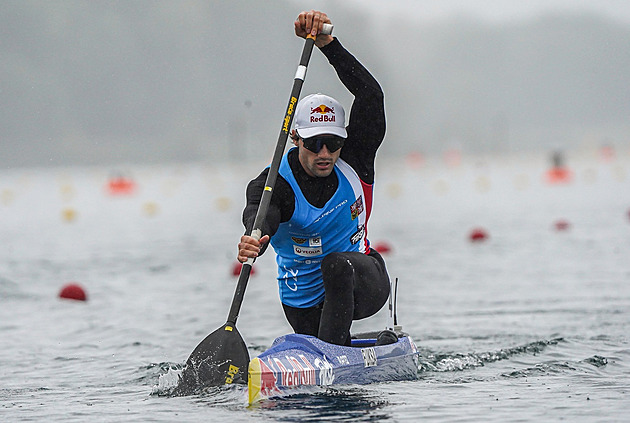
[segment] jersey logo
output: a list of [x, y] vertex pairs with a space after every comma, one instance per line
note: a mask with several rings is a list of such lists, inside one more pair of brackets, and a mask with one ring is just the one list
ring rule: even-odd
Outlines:
[[291, 239], [297, 244], [303, 244], [308, 240], [305, 238], [301, 238], [292, 236]]
[[320, 247], [322, 246], [322, 242], [321, 237], [314, 237], [309, 239], [309, 246], [312, 247]]
[[364, 210], [362, 196], [358, 196], [360, 197], [350, 206], [351, 212], [351, 216], [352, 220], [356, 219]]
[[[297, 269], [294, 271], [290, 269], [285, 266], [283, 266], [285, 271], [286, 271], [283, 278], [285, 279], [285, 283], [286, 287], [295, 293], [298, 289], [297, 282], [297, 278], [299, 271]], [[289, 273], [291, 274], [291, 278], [293, 281], [293, 286], [292, 288], [289, 284]]]
[[323, 251], [321, 247], [302, 247], [297, 245], [293, 245], [294, 253], [297, 255], [304, 257], [311, 257], [319, 255], [321, 255]]
[[364, 225], [360, 225], [355, 233], [351, 236], [350, 241], [353, 245], [357, 243], [363, 238], [365, 231], [365, 227]]

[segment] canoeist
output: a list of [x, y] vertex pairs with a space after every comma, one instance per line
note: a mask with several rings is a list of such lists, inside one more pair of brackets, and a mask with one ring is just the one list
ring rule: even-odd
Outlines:
[[[283, 156], [260, 240], [244, 234], [238, 245], [238, 261], [243, 262], [262, 254], [270, 241], [277, 255], [279, 290], [285, 316], [295, 332], [315, 336], [326, 342], [341, 345], [350, 345], [350, 328], [353, 321], [371, 316], [381, 309], [389, 296], [389, 279], [383, 257], [369, 245], [367, 226], [372, 206], [372, 194], [376, 153], [385, 135], [384, 97], [381, 87], [367, 69], [332, 36], [321, 34], [322, 26], [331, 21], [325, 13], [312, 10], [299, 14], [294, 24], [296, 36], [304, 38], [310, 33], [317, 36], [315, 44], [326, 57], [341, 81], [354, 97], [348, 126], [345, 125], [345, 111], [340, 103], [328, 95], [314, 94], [304, 97], [296, 106], [291, 136], [294, 146]], [[265, 170], [247, 186], [247, 204], [243, 213], [243, 221], [248, 235], [251, 231], [269, 169]]]

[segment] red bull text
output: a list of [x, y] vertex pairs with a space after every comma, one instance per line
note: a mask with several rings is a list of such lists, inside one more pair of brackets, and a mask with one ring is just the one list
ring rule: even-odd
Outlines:
[[335, 122], [334, 108], [332, 108], [322, 104], [319, 106], [311, 109], [310, 123], [321, 122]]

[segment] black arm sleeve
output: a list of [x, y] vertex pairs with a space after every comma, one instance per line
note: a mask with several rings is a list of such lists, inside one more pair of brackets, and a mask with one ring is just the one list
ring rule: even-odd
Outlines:
[[[279, 228], [280, 223], [288, 221], [292, 216], [294, 209], [294, 195], [290, 186], [282, 176], [278, 175], [272, 195], [272, 197], [262, 229], [262, 235], [273, 236]], [[253, 228], [256, 215], [269, 170], [269, 168], [265, 168], [258, 177], [250, 181], [246, 190], [246, 205], [243, 213], [242, 220], [246, 230], [246, 234], [250, 234]], [[268, 244], [262, 248], [261, 255], [266, 249]]]
[[347, 126], [348, 137], [341, 153], [341, 157], [352, 166], [364, 182], [372, 184], [374, 180], [374, 162], [377, 150], [380, 146], [385, 136], [386, 126], [384, 102], [384, 94], [378, 82], [360, 62], [340, 44], [336, 38], [321, 50], [337, 73], [339, 78], [344, 85], [355, 97], [351, 109], [348, 127]]

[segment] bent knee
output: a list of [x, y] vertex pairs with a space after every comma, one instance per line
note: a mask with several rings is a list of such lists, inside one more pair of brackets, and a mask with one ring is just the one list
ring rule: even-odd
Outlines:
[[321, 269], [324, 281], [325, 284], [327, 280], [338, 280], [350, 277], [352, 277], [354, 273], [354, 269], [352, 263], [344, 253], [334, 252], [327, 255], [323, 260], [321, 265]]
[[323, 259], [321, 267], [323, 272], [342, 273], [353, 273], [353, 266], [346, 254], [339, 252], [334, 252], [329, 254]]

